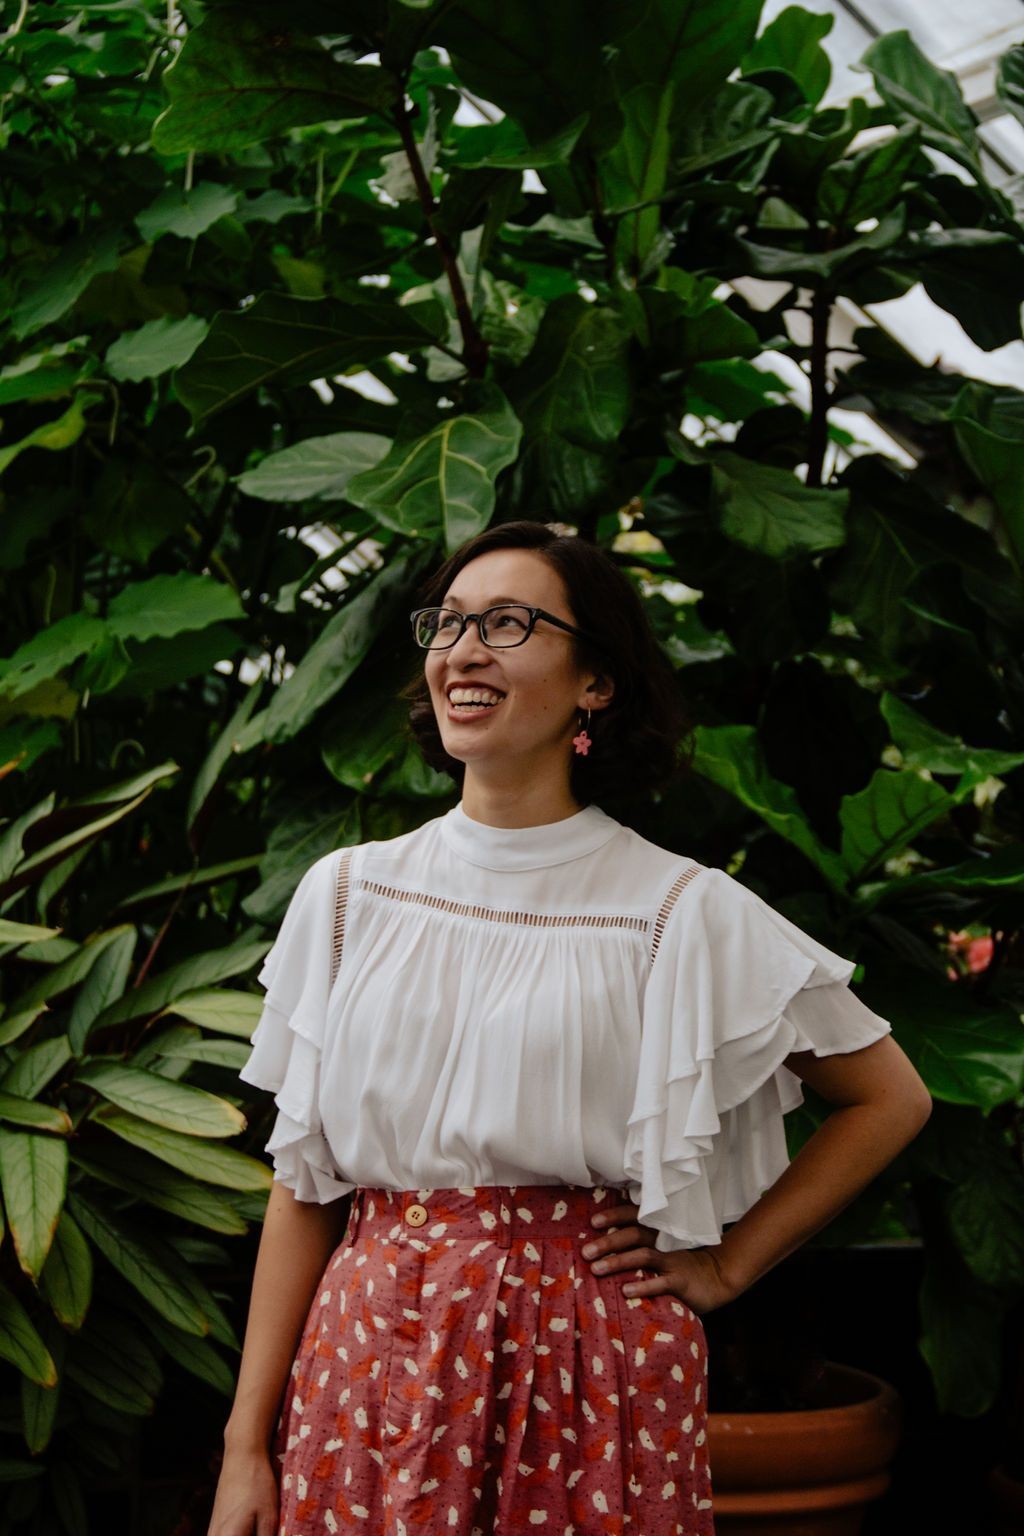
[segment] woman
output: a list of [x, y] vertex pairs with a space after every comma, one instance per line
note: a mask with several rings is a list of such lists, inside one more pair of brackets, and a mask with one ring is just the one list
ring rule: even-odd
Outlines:
[[[368, 1536], [486, 1536], [541, 1528], [559, 1536], [704, 1536], [714, 1530], [705, 1428], [707, 1351], [700, 1315], [734, 1298], [835, 1216], [920, 1130], [932, 1102], [889, 1027], [846, 987], [853, 968], [727, 874], [648, 842], [595, 803], [648, 794], [671, 780], [683, 731], [674, 678], [630, 581], [593, 545], [533, 522], [494, 526], [456, 552], [427, 585], [412, 624], [424, 657], [409, 719], [428, 758], [461, 783], [461, 803], [411, 832], [322, 857], [303, 876], [260, 977], [268, 992], [244, 1080], [275, 1091], [274, 1178], [256, 1265], [247, 1331], [210, 1536], [364, 1532]], [[838, 1106], [788, 1167], [782, 1113], [801, 1101], [800, 1079]]]

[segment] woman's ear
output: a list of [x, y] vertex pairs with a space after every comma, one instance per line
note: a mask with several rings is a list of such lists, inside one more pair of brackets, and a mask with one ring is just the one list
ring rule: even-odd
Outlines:
[[615, 689], [614, 681], [609, 675], [598, 673], [587, 686], [585, 697], [579, 708], [586, 709], [599, 710], [611, 703]]

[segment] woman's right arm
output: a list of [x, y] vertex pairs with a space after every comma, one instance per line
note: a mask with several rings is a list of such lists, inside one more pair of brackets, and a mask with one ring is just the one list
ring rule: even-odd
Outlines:
[[224, 1457], [208, 1536], [273, 1536], [277, 1518], [277, 1472], [270, 1460], [272, 1438], [287, 1381], [313, 1297], [330, 1256], [343, 1238], [352, 1198], [346, 1196], [323, 1204], [298, 1200], [290, 1188], [275, 1179], [268, 1201], [254, 1272], [247, 1323], [234, 1402], [224, 1432]]

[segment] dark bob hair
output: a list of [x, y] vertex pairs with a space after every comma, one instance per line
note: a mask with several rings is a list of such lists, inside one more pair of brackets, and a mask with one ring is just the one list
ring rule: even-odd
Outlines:
[[[609, 705], [592, 713], [589, 731], [593, 745], [588, 755], [570, 755], [570, 792], [582, 807], [593, 802], [625, 805], [659, 796], [689, 767], [692, 758], [691, 727], [682, 703], [674, 669], [653, 632], [640, 595], [613, 559], [590, 541], [545, 523], [522, 520], [496, 524], [460, 546], [422, 586], [415, 607], [440, 605], [456, 575], [474, 558], [497, 549], [535, 550], [562, 579], [574, 623], [607, 642], [600, 653], [585, 639], [572, 636], [574, 662], [579, 668], [603, 672], [615, 681], [614, 695]], [[466, 765], [446, 753], [423, 670], [398, 695], [410, 703], [409, 726], [429, 766], [449, 774], [461, 788]]]

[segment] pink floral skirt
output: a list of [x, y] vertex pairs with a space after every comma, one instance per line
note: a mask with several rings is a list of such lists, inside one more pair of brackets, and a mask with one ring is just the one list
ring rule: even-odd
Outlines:
[[536, 1185], [405, 1191], [357, 1188], [345, 1237], [331, 1256], [307, 1318], [281, 1406], [273, 1444], [281, 1486], [279, 1536], [358, 1532], [366, 1536], [520, 1536], [536, 1528], [552, 1536], [714, 1536], [706, 1431], [707, 1345], [699, 1315], [672, 1295], [625, 1297], [621, 1285], [653, 1273], [643, 1268], [598, 1277], [578, 1250], [600, 1230], [589, 1225], [595, 1206], [621, 1200], [621, 1192], [603, 1187]]

